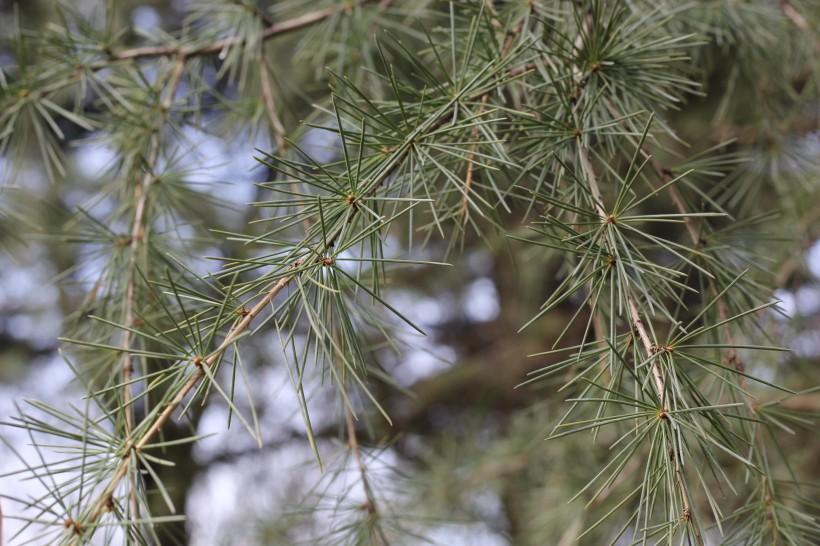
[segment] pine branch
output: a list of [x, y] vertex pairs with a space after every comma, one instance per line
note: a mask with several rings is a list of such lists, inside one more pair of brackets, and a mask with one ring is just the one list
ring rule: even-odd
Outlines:
[[[672, 426], [668, 415], [667, 386], [657, 357], [658, 346], [651, 338], [646, 328], [631, 287], [627, 285], [623, 287], [628, 306], [631, 324], [642, 344], [647, 358], [651, 360], [651, 371], [657, 395], [661, 405], [658, 416], [672, 433]], [[593, 206], [605, 228], [601, 235], [610, 256], [615, 256], [608, 231], [616, 226], [618, 219], [604, 210], [602, 196], [594, 169], [589, 157], [589, 153], [579, 142], [578, 155], [584, 177], [590, 189]], [[675, 456], [675, 467], [677, 486], [683, 505], [683, 512], [681, 516], [691, 528], [699, 546], [705, 546], [695, 517], [687, 489], [684, 483], [679, 457]], [[576, 50], [581, 51], [594, 23], [591, 12], [584, 16], [573, 45]], [[572, 62], [573, 83], [579, 91], [582, 87], [583, 71], [577, 62]], [[668, 453], [676, 453], [670, 441], [667, 447]]]
[[[657, 417], [662, 420], [671, 431], [671, 422], [668, 416], [667, 388], [664, 377], [656, 356], [659, 350], [657, 345], [650, 336], [645, 326], [635, 298], [630, 287], [626, 285], [625, 290], [631, 322], [643, 346], [647, 358], [652, 359], [651, 370], [657, 395], [662, 405]], [[590, 188], [594, 205], [600, 217], [602, 223], [606, 226], [614, 226], [617, 222], [617, 218], [607, 213], [603, 208], [603, 202], [596, 176], [588, 156], [584, 149], [579, 149], [579, 155], [585, 178]], [[681, 516], [691, 527], [699, 546], [704, 546], [703, 539], [694, 515], [688, 492], [683, 480], [683, 474], [680, 465], [679, 457], [675, 457], [675, 469], [678, 489], [683, 503], [683, 512]], [[608, 233], [604, 231], [602, 237], [612, 256], [613, 254]], [[671, 453], [676, 452], [670, 442], [667, 450]]]
[[[218, 348], [205, 358], [199, 356], [192, 362], [198, 369], [189, 379], [157, 417], [145, 433], [124, 452], [119, 469], [111, 480], [88, 517], [78, 523], [81, 529], [92, 528], [109, 505], [115, 490], [128, 471], [130, 459], [148, 444], [162, 428], [190, 392], [195, 389], [207, 375], [203, 368], [213, 366], [242, 333], [249, 328], [254, 318], [261, 313], [286, 286], [293, 280], [293, 276], [286, 276], [281, 278], [265, 296], [245, 314], [244, 318], [230, 331]], [[408, 145], [404, 152], [391, 162], [382, 176], [376, 180], [364, 195], [371, 196], [406, 158], [410, 149]], [[334, 245], [341, 233], [342, 226], [327, 237], [323, 252]], [[434, 131], [449, 119], [445, 110], [440, 117], [428, 127], [428, 131]], [[296, 261], [290, 267], [295, 270], [301, 265], [301, 261]], [[359, 209], [351, 206], [351, 215], [355, 215]]]
[[[322, 374], [343, 402], [335, 428], [346, 444], [345, 467], [365, 492], [355, 507], [355, 525], [331, 526], [334, 538], [388, 543], [395, 533], [420, 531], [416, 520], [403, 529], [390, 520], [394, 498], [381, 495], [376, 451], [360, 444], [352, 395], [365, 393], [394, 426], [369, 383], [392, 378], [369, 360], [386, 346], [405, 342], [378, 304], [421, 332], [381, 295], [405, 280], [388, 276], [385, 264], [434, 264], [389, 256], [385, 242], [406, 222], [409, 243], [417, 232], [480, 231], [486, 224], [506, 230], [503, 209], [528, 216], [541, 199], [548, 209], [532, 230], [547, 239], [515, 238], [540, 245], [548, 266], [537, 279], [555, 287], [533, 321], [550, 312], [535, 343], [563, 328], [553, 349], [566, 337], [578, 340], [565, 361], [548, 363], [533, 380], [566, 373], [565, 387], [579, 393], [550, 437], [599, 430], [614, 451], [604, 456], [583, 445], [587, 464], [608, 463], [578, 492], [578, 496], [590, 494], [596, 520], [604, 499], [625, 489], [633, 491], [586, 530], [610, 540], [620, 531], [597, 526], [625, 515], [619, 537], [633, 528], [636, 542], [684, 540], [703, 546], [706, 500], [719, 527], [735, 519], [734, 544], [753, 534], [759, 543], [789, 544], [820, 535], [820, 527], [803, 515], [815, 506], [789, 494], [793, 484], [775, 479], [790, 462], [783, 453], [775, 468], [766, 451], [766, 433], [810, 425], [789, 397], [761, 404], [752, 397], [739, 351], [769, 348], [740, 342], [739, 321], [749, 315], [760, 326], [761, 308], [744, 305], [767, 286], [733, 271], [746, 250], [731, 247], [724, 258], [710, 215], [690, 205], [696, 186], [650, 155], [640, 123], [644, 112], [683, 106], [688, 93], [700, 92], [692, 74], [703, 66], [686, 30], [696, 28], [738, 40], [729, 45], [756, 56], [773, 33], [750, 42], [739, 24], [767, 17], [794, 29], [780, 74], [755, 86], [774, 111], [786, 103], [803, 105], [816, 84], [809, 67], [813, 22], [797, 0], [763, 4], [678, 7], [605, 2], [541, 4], [482, 1], [450, 4], [450, 23], [432, 31], [450, 37], [439, 41], [388, 16], [365, 26], [356, 18], [372, 0], [340, 2], [280, 22], [245, 0], [208, 3], [199, 12], [205, 34], [179, 32], [162, 45], [119, 50], [99, 46], [118, 36], [112, 17], [104, 32], [72, 19], [34, 43], [48, 59], [14, 74], [0, 115], [2, 147], [26, 150], [21, 128], [36, 127], [36, 140], [62, 134], [57, 123], [67, 120], [115, 140], [117, 182], [114, 213], [89, 213], [80, 235], [63, 237], [110, 257], [87, 301], [107, 311], [79, 324], [78, 344], [94, 351], [76, 374], [88, 382], [89, 406], [77, 417], [46, 406], [47, 420], [25, 415], [12, 424], [26, 429], [37, 449], [67, 443], [68, 458], [25, 465], [32, 478], [54, 480], [42, 497], [21, 504], [40, 513], [26, 522], [51, 525], [50, 536], [72, 546], [122, 535], [133, 541], [155, 538], [154, 524], [167, 518], [141, 514], [157, 492], [175, 512], [166, 487], [147, 462], [170, 443], [161, 438], [173, 419], [216, 393], [261, 444], [251, 385], [245, 380], [254, 423], [250, 426], [220, 379], [233, 354], [234, 373], [241, 369], [246, 337], [268, 324], [275, 327], [313, 451], [334, 426], [325, 423], [315, 436], [308, 411], [310, 381]], [[211, 100], [233, 129], [266, 125], [276, 151], [268, 155], [276, 179], [259, 185], [277, 195], [254, 205], [276, 210], [265, 233], [235, 233], [229, 238], [263, 250], [224, 259], [225, 267], [213, 276], [196, 274], [197, 265], [178, 260], [164, 282], [156, 279], [157, 264], [167, 256], [157, 229], [188, 205], [163, 202], [179, 189], [159, 167], [178, 156], [169, 149], [211, 118]], [[311, 138], [289, 141], [282, 101], [289, 90], [266, 42], [312, 26], [298, 47], [339, 62], [333, 89], [307, 130], [323, 131], [334, 143], [334, 160], [310, 154]], [[748, 480], [756, 493], [728, 518], [709, 483], [735, 490], [738, 465], [761, 478]], [[404, 39], [379, 44], [377, 60], [362, 36], [393, 27]], [[531, 461], [514, 453], [521, 466], [498, 462], [498, 478], [525, 471]], [[579, 514], [560, 541], [568, 541], [588, 516]], [[206, 58], [220, 55], [216, 89]], [[41, 146], [44, 158], [61, 150], [57, 141]], [[569, 327], [589, 309], [585, 332]], [[555, 251], [562, 252], [558, 282], [552, 277]], [[707, 19], [726, 9], [732, 24]], [[503, 483], [504, 510], [516, 510]], [[52, 417], [70, 425], [67, 433], [48, 422]], [[654, 204], [668, 204], [674, 212], [655, 214]], [[820, 208], [805, 215], [806, 234]], [[67, 96], [77, 98], [74, 111], [64, 110]], [[446, 10], [428, 11], [436, 26]], [[660, 344], [661, 327], [669, 327], [671, 339]], [[109, 373], [101, 387], [94, 365]], [[558, 310], [558, 306], [574, 307], [571, 320]], [[135, 422], [141, 399], [148, 415]], [[660, 118], [656, 123], [674, 138], [673, 130]], [[732, 157], [712, 163], [721, 172]], [[315, 358], [316, 377], [304, 375]], [[352, 496], [337, 496], [336, 511]], [[185, 100], [174, 100], [179, 87], [186, 89]], [[250, 113], [253, 124], [234, 123]], [[345, 73], [355, 63], [359, 79]], [[500, 301], [510, 303], [498, 282]], [[176, 298], [168, 306], [161, 290]]]
[[[738, 383], [749, 417], [753, 419], [757, 418], [756, 401], [750, 393], [748, 383], [744, 375], [745, 365], [737, 354], [735, 337], [731, 327], [730, 315], [725, 300], [720, 293], [712, 265], [707, 259], [703, 264], [710, 293], [715, 300], [719, 318], [722, 324], [726, 341], [730, 347], [723, 360], [739, 373], [733, 375]], [[649, 162], [656, 174], [663, 184], [672, 204], [683, 218], [685, 228], [694, 250], [699, 249], [704, 243], [697, 221], [686, 206], [676, 186], [670, 183], [672, 179], [670, 171], [662, 166], [645, 145], [641, 145], [640, 151]], [[768, 475], [762, 473], [759, 477], [764, 493], [767, 517], [774, 545], [781, 544], [777, 526], [773, 523], [775, 519], [773, 499], [775, 495]], [[766, 448], [765, 442], [757, 426], [750, 441], [754, 444], [756, 457], [761, 457]], [[621, 114], [608, 98], [605, 100], [608, 108], [616, 117], [623, 118]], [[649, 341], [648, 351], [654, 350], [654, 346], [645, 335], [640, 335], [646, 348]], [[639, 315], [637, 309], [634, 305], [634, 300], [630, 300], [630, 308], [634, 317]], [[786, 4], [783, 10], [794, 9], [784, 2], [780, 5]], [[636, 146], [640, 144], [631, 139]]]
[[[157, 417], [149, 429], [135, 442], [125, 450], [118, 470], [108, 484], [89, 516], [80, 523], [80, 528], [85, 529], [94, 528], [100, 517], [111, 503], [114, 492], [127, 473], [130, 466], [130, 460], [152, 440], [170, 418], [186, 397], [207, 375], [203, 368], [213, 366], [242, 333], [246, 331], [255, 317], [260, 314], [287, 285], [293, 277], [283, 277], [255, 306], [248, 310], [244, 317], [228, 334], [218, 348], [205, 358], [198, 357], [191, 363], [198, 369], [189, 379]], [[76, 546], [80, 543], [76, 541], [72, 543]]]

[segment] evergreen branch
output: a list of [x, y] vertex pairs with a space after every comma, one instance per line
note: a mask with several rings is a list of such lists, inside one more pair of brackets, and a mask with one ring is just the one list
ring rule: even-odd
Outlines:
[[[87, 529], [95, 525], [110, 503], [116, 488], [128, 472], [129, 463], [134, 454], [138, 454], [162, 428], [189, 393], [193, 391], [207, 375], [203, 368], [213, 366], [233, 343], [249, 328], [253, 319], [294, 279], [293, 274], [281, 278], [274, 286], [257, 304], [248, 311], [243, 318], [228, 334], [218, 348], [206, 358], [198, 357], [192, 362], [198, 369], [189, 379], [157, 417], [145, 433], [124, 452], [119, 469], [114, 475], [88, 517], [78, 524], [80, 529]], [[364, 193], [364, 197], [372, 196], [408, 156], [411, 146], [407, 145], [401, 153], [393, 157], [381, 171], [379, 176]], [[350, 214], [347, 222], [341, 225], [325, 239], [322, 254], [332, 247], [341, 235], [345, 225], [350, 222], [359, 209], [351, 204]], [[430, 132], [437, 130], [448, 120], [449, 108], [439, 109], [439, 117], [428, 125], [425, 129]], [[302, 261], [298, 260], [289, 267], [295, 269], [302, 265]], [[412, 133], [411, 142], [420, 135]], [[451, 104], [455, 103], [460, 97], [452, 98]], [[74, 541], [74, 546], [80, 543]]]
[[[154, 524], [174, 519], [146, 514], [156, 498], [175, 513], [172, 491], [158, 470], [158, 450], [200, 439], [196, 432], [164, 441], [176, 419], [199, 419], [188, 410], [217, 391], [227, 405], [228, 426], [236, 415], [262, 445], [252, 390], [241, 359], [268, 327], [277, 333], [287, 371], [315, 458], [334, 424], [324, 424], [315, 435], [308, 411], [307, 379], [329, 382], [342, 407], [332, 417], [343, 443], [345, 492], [333, 499], [330, 539], [385, 544], [404, 531], [422, 540], [420, 525], [407, 511], [391, 522], [392, 502], [415, 501], [408, 491], [382, 498], [375, 454], [352, 398], [362, 392], [393, 426], [368, 382], [404, 378], [370, 362], [405, 342], [393, 329], [404, 323], [423, 334], [405, 303], [388, 304], [396, 286], [386, 264], [433, 264], [389, 255], [395, 225], [405, 222], [410, 247], [418, 232], [463, 233], [485, 221], [506, 231], [517, 213], [547, 207], [532, 231], [544, 240], [507, 236], [540, 246], [533, 253], [549, 262], [540, 279], [553, 291], [527, 326], [544, 315], [543, 334], [573, 339], [567, 359], [549, 350], [528, 383], [553, 378], [573, 393], [551, 439], [587, 430], [610, 446], [608, 454], [580, 444], [558, 445], [556, 463], [583, 451], [582, 467], [604, 466], [580, 489], [573, 475], [558, 478], [588, 501], [582, 516], [530, 518], [532, 485], [521, 487], [512, 479], [532, 476], [538, 462], [509, 441], [479, 457], [507, 470], [495, 475], [513, 543], [542, 536], [609, 542], [659, 543], [704, 544], [708, 512], [726, 544], [816, 543], [814, 492], [805, 493], [803, 467], [784, 480], [775, 479], [790, 468], [792, 446], [771, 441], [766, 434], [811, 430], [813, 423], [788, 397], [760, 404], [747, 382], [792, 392], [745, 372], [739, 353], [769, 348], [753, 341], [743, 344], [741, 324], [764, 328], [763, 306], [745, 305], [770, 289], [752, 275], [736, 274], [738, 259], [763, 272], [744, 244], [768, 216], [743, 217], [720, 231], [692, 198], [697, 194], [721, 213], [720, 201], [768, 209], [770, 203], [751, 199], [744, 179], [713, 187], [720, 197], [697, 187], [698, 177], [720, 174], [737, 160], [729, 154], [681, 169], [652, 158], [640, 120], [645, 113], [686, 105], [685, 97], [722, 86], [699, 87], [695, 74], [712, 78], [726, 61], [687, 31], [713, 32], [717, 43], [739, 53], [727, 89], [715, 116], [722, 119], [731, 104], [761, 103], [751, 115], [784, 113], [785, 123], [757, 124], [779, 144], [785, 134], [806, 138], [793, 122], [816, 90], [814, 19], [804, 0], [740, 4], [573, 3], [449, 2], [449, 25], [437, 26], [446, 9], [424, 9], [436, 26], [432, 32], [414, 30], [412, 18], [381, 17], [390, 0], [327, 1], [322, 9], [289, 2], [267, 13], [249, 0], [197, 4], [188, 27], [144, 42], [155, 46], [126, 49], [112, 8], [102, 31], [66, 3], [59, 26], [23, 32], [12, 68], [0, 70], [5, 113], [0, 114], [0, 153], [39, 143], [50, 179], [62, 168], [60, 140], [99, 134], [113, 146], [112, 175], [99, 178], [93, 202], [77, 215], [81, 229], [60, 239], [82, 246], [63, 278], [93, 276], [74, 341], [89, 358], [72, 370], [90, 395], [84, 412], [31, 404], [44, 418], [29, 413], [9, 424], [27, 430], [40, 461], [21, 470], [42, 483], [42, 497], [10, 500], [34, 515], [13, 538], [76, 545], [99, 541], [160, 542]], [[262, 247], [234, 256], [216, 253], [226, 266], [212, 276], [199, 275], [196, 265], [174, 259], [174, 273], [157, 283], [157, 264], [169, 259], [158, 230], [193, 210], [165, 161], [187, 165], [198, 143], [176, 155], [170, 148], [200, 132], [222, 138], [239, 128], [257, 135], [260, 124], [276, 147], [266, 164], [277, 176], [258, 186], [279, 194], [252, 205], [274, 209], [261, 232], [228, 233], [228, 242]], [[299, 33], [297, 64], [306, 59], [318, 68], [337, 63], [328, 100], [303, 142], [288, 140], [283, 99], [287, 84], [267, 39]], [[233, 354], [233, 377], [241, 368], [255, 427], [251, 427], [220, 378]], [[511, 294], [529, 299], [532, 284], [498, 266], [498, 298], [507, 320]], [[297, 525], [265, 519], [265, 528], [285, 524], [288, 542], [323, 525], [317, 504]], [[407, 37], [379, 49], [381, 67], [365, 39], [378, 27]], [[794, 199], [807, 242], [819, 208], [802, 195]], [[448, 393], [477, 371], [467, 361], [442, 378]], [[752, 487], [741, 508], [725, 507], [710, 480], [739, 496]], [[656, 120], [668, 137], [695, 124]], [[387, 456], [417, 458], [419, 451], [386, 444]], [[220, 221], [221, 202], [209, 214], [189, 215], [195, 221]], [[493, 372], [479, 382], [498, 390], [505, 378]], [[348, 502], [356, 522], [334, 525]], [[51, 527], [37, 538], [23, 537], [30, 524]], [[533, 441], [532, 418], [524, 416], [521, 438]], [[787, 157], [761, 145], [762, 161]], [[783, 280], [797, 263], [793, 254], [777, 279]], [[763, 75], [747, 90], [732, 82]], [[330, 142], [332, 158], [309, 148]], [[526, 340], [541, 348], [544, 336], [537, 332]], [[678, 332], [662, 345], [662, 327]], [[465, 339], [465, 353], [483, 349]], [[776, 192], [791, 191], [780, 177]], [[794, 163], [815, 166], [802, 154]], [[390, 321], [371, 308], [390, 310]]]
[[[712, 297], [716, 299], [718, 314], [723, 325], [725, 338], [730, 347], [724, 358], [726, 363], [739, 373], [734, 374], [743, 395], [744, 405], [747, 409], [749, 416], [754, 419], [757, 414], [755, 406], [756, 402], [749, 392], [748, 383], [744, 374], [745, 366], [737, 353], [735, 338], [730, 324], [729, 315], [725, 301], [718, 290], [717, 281], [710, 263], [706, 260], [703, 267], [712, 275], [706, 277]], [[702, 242], [700, 234], [679, 193], [674, 185], [667, 185], [667, 191], [673, 204], [684, 217], [686, 228], [695, 249], [701, 246]], [[762, 473], [759, 477], [763, 489], [767, 516], [772, 536], [772, 544], [776, 546], [780, 544], [778, 528], [774, 523], [776, 517], [772, 500], [775, 495], [770, 482], [768, 475]], [[757, 427], [754, 428], [752, 442], [756, 445], [755, 453], [758, 457], [765, 449], [765, 443]], [[669, 178], [669, 171], [663, 168], [654, 157], [649, 156], [652, 165], [657, 174], [665, 183]], [[648, 151], [643, 152], [648, 155]]]
[[[659, 359], [654, 358], [658, 351], [657, 346], [652, 340], [645, 326], [635, 298], [630, 287], [624, 286], [632, 325], [636, 332], [644, 348], [647, 359], [651, 359], [651, 370], [657, 394], [662, 406], [659, 412], [658, 416], [669, 429], [670, 437], [674, 436], [671, 421], [668, 416], [667, 388], [663, 374], [660, 368]], [[595, 173], [588, 155], [585, 150], [580, 149], [579, 154], [583, 171], [591, 192], [595, 208], [605, 226], [614, 225], [616, 219], [604, 210], [600, 191]], [[683, 512], [681, 516], [691, 527], [699, 546], [704, 546], [703, 538], [695, 518], [688, 491], [684, 482], [679, 457], [675, 457], [675, 467], [676, 481], [683, 505]], [[605, 230], [602, 237], [612, 255], [612, 244], [608, 234]], [[675, 450], [669, 440], [668, 451], [674, 454]]]
[[[703, 264], [711, 296], [715, 299], [719, 317], [723, 327], [725, 339], [730, 347], [723, 360], [739, 373], [734, 374], [743, 395], [744, 404], [751, 418], [757, 418], [756, 402], [750, 394], [745, 374], [745, 365], [738, 355], [735, 347], [736, 343], [726, 303], [717, 286], [717, 280], [712, 264], [704, 259]], [[670, 183], [672, 176], [671, 172], [663, 167], [644, 144], [640, 144], [639, 151], [644, 155], [663, 184], [672, 204], [682, 216], [686, 230], [692, 244], [693, 251], [699, 249], [704, 243], [701, 232], [693, 216], [686, 206], [676, 186]], [[772, 523], [776, 520], [773, 499], [775, 495], [768, 476], [763, 474], [759, 477], [764, 493], [764, 500], [767, 519], [772, 535], [773, 544], [780, 544], [778, 526]], [[752, 442], [756, 446], [755, 453], [758, 457], [766, 448], [764, 440], [759, 433], [758, 428], [754, 428]], [[622, 116], [608, 98], [604, 98], [608, 108], [617, 118]], [[785, 1], [780, 3], [788, 8], [792, 8]]]
[[[190, 392], [198, 386], [201, 380], [208, 375], [202, 367], [212, 367], [235, 341], [249, 328], [254, 318], [261, 313], [268, 304], [285, 288], [293, 277], [287, 276], [281, 279], [256, 305], [248, 310], [243, 318], [228, 334], [218, 348], [211, 353], [207, 358], [198, 357], [194, 359], [193, 363], [198, 369], [189, 379], [158, 416], [151, 426], [139, 439], [128, 447], [122, 457], [119, 469], [110, 481], [89, 516], [80, 523], [80, 528], [86, 529], [96, 524], [103, 513], [111, 503], [114, 492], [128, 471], [131, 458], [142, 450], [161, 429]], [[80, 542], [71, 543], [76, 546]]]

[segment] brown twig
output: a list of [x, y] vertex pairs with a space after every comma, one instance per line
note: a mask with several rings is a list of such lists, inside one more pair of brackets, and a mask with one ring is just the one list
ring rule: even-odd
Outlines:
[[374, 498], [367, 474], [367, 468], [363, 461], [358, 442], [354, 421], [353, 414], [350, 408], [346, 406], [346, 424], [348, 436], [348, 446], [353, 455], [357, 465], [360, 476], [362, 487], [365, 494], [365, 501], [361, 508], [366, 511], [369, 518], [377, 514], [377, 506], [376, 499]]
[[[122, 397], [125, 416], [125, 435], [130, 437], [134, 426], [134, 409], [132, 403], [133, 358], [130, 352], [132, 348], [132, 330], [135, 326], [137, 271], [140, 252], [144, 249], [149, 190], [156, 180], [156, 176], [153, 171], [159, 156], [160, 145], [159, 138], [146, 161], [146, 171], [134, 191], [137, 202], [128, 244], [130, 252], [128, 273], [129, 277], [126, 288], [124, 324], [126, 328], [123, 332], [121, 344], [123, 351], [122, 367], [121, 371], [123, 384]], [[166, 90], [166, 95], [161, 104], [164, 122], [173, 101], [173, 97], [180, 82], [185, 65], [185, 58], [179, 57], [175, 65]], [[139, 504], [137, 494], [136, 475], [130, 474], [131, 488], [129, 495], [131, 509], [134, 519], [139, 519]]]
[[[258, 64], [260, 73], [262, 92], [263, 98], [266, 106], [266, 110], [273, 134], [274, 143], [279, 154], [284, 154], [287, 146], [287, 142], [285, 138], [285, 128], [279, 116], [271, 84], [269, 70], [265, 56], [262, 53]], [[299, 189], [298, 185], [295, 181], [290, 183], [290, 189], [295, 194], [299, 194]], [[308, 218], [303, 218], [303, 225], [306, 231], [311, 227]], [[290, 169], [287, 168], [284, 170], [290, 174]], [[301, 210], [298, 206], [296, 210]]]
[[[477, 124], [471, 131], [471, 140], [475, 142], [470, 146], [470, 151], [466, 158], [468, 164], [465, 176], [464, 195], [462, 206], [459, 213], [460, 217], [465, 218], [468, 212], [469, 196], [474, 177], [475, 167], [475, 154], [478, 148], [478, 138], [480, 134], [480, 125]], [[507, 55], [515, 39], [519, 36], [523, 29], [523, 22], [520, 22], [508, 31], [500, 55], [502, 59]], [[476, 117], [480, 117], [485, 111], [489, 99], [490, 93], [488, 92], [481, 96], [479, 109]], [[487, 0], [486, 4], [491, 13], [495, 14], [495, 10], [492, 0]], [[495, 16], [491, 21], [495, 28], [501, 28], [501, 24]]]
[[[476, 125], [471, 132], [471, 139], [475, 142], [470, 146], [470, 151], [466, 158], [467, 164], [467, 169], [465, 177], [464, 190], [464, 195], [462, 205], [459, 214], [462, 218], [466, 217], [468, 211], [469, 197], [470, 192], [475, 170], [475, 154], [478, 148], [477, 142], [480, 132], [480, 126]], [[485, 93], [481, 99], [481, 104], [478, 111], [478, 117], [483, 114], [489, 98], [489, 93]]]
[[[111, 54], [108, 61], [123, 61], [164, 56], [171, 57], [192, 57], [217, 54], [241, 43], [241, 38], [232, 37], [218, 40], [206, 45], [191, 49], [181, 46], [150, 46], [135, 48]], [[264, 40], [296, 31], [322, 21], [338, 12], [339, 8], [333, 7], [319, 10], [301, 15], [288, 20], [272, 24], [263, 30], [262, 39]], [[355, 5], [363, 5], [371, 2], [374, 0], [356, 0]]]
[[[809, 24], [805, 18], [792, 6], [788, 0], [779, 0], [779, 4], [782, 12], [790, 21], [802, 31], [807, 31], [811, 30]], [[817, 43], [816, 39], [814, 43]]]
[[266, 58], [262, 55], [258, 63], [261, 81], [262, 93], [266, 105], [266, 109], [273, 133], [274, 141], [278, 150], [282, 153], [286, 146], [286, 141], [284, 137], [285, 129], [278, 114], [270, 80], [270, 76]]
[[[359, 445], [354, 419], [353, 411], [349, 405], [345, 405], [345, 418], [348, 440], [348, 447], [354, 458], [359, 472], [362, 488], [365, 495], [365, 501], [360, 508], [367, 512], [367, 516], [369, 520], [377, 514], [378, 509], [376, 500], [373, 495], [369, 480], [367, 476], [367, 468], [364, 463]], [[342, 377], [344, 377], [345, 365], [341, 357], [337, 355], [337, 361]], [[339, 344], [338, 334], [334, 326], [333, 336], [336, 343]], [[374, 529], [370, 525], [371, 538], [375, 538], [373, 535]]]

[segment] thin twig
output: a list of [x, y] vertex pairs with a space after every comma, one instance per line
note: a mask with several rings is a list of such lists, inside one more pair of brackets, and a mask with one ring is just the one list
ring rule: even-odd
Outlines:
[[[146, 161], [146, 170], [139, 185], [133, 190], [137, 201], [129, 241], [130, 255], [129, 259], [128, 280], [126, 288], [124, 324], [126, 328], [123, 332], [121, 344], [123, 351], [122, 370], [121, 368], [123, 387], [122, 392], [123, 406], [125, 413], [125, 436], [130, 437], [134, 426], [134, 409], [132, 403], [133, 358], [130, 351], [132, 347], [132, 330], [135, 326], [136, 288], [138, 277], [137, 273], [139, 256], [146, 243], [145, 238], [149, 190], [156, 180], [154, 169], [158, 160], [161, 143], [158, 137]], [[179, 56], [168, 84], [165, 97], [161, 104], [161, 110], [164, 114], [163, 124], [168, 113], [185, 67], [185, 59]], [[140, 511], [137, 493], [136, 476], [132, 473], [129, 477], [131, 487], [129, 495], [132, 517], [138, 521]]]
[[802, 15], [792, 6], [788, 0], [779, 0], [779, 4], [782, 11], [785, 16], [792, 21], [793, 24], [803, 31], [810, 31], [810, 25]]
[[[362, 486], [365, 496], [365, 501], [361, 508], [367, 512], [367, 517], [371, 518], [377, 515], [378, 512], [377, 503], [372, 491], [367, 474], [367, 468], [363, 461], [361, 454], [356, 432], [352, 410], [346, 406], [346, 422], [348, 437], [348, 446], [355, 459], [360, 476]], [[375, 538], [374, 533], [374, 529], [370, 525], [371, 538]]]
[[[190, 49], [183, 46], [150, 46], [135, 48], [111, 54], [107, 61], [122, 61], [165, 56], [170, 57], [176, 57], [180, 56], [191, 57], [218, 54], [241, 43], [241, 38], [232, 37], [218, 40], [197, 48]], [[265, 29], [262, 34], [262, 39], [265, 40], [301, 29], [322, 21], [338, 12], [340, 8], [333, 7], [319, 10], [301, 15], [288, 20], [272, 24]], [[359, 0], [354, 3], [360, 5], [368, 4], [374, 0]]]
[[[459, 214], [462, 218], [466, 217], [468, 211], [469, 197], [470, 192], [475, 170], [475, 154], [478, 148], [477, 142], [480, 132], [480, 126], [476, 125], [471, 132], [471, 140], [474, 141], [470, 148], [470, 151], [465, 159], [467, 162], [467, 169], [465, 177], [463, 202]], [[489, 98], [489, 93], [485, 93], [481, 99], [481, 104], [478, 111], [477, 117], [483, 114]]]
[[274, 141], [278, 150], [282, 153], [286, 145], [286, 141], [284, 137], [285, 129], [278, 114], [270, 80], [270, 75], [265, 56], [262, 53], [258, 65], [260, 74], [262, 91], [263, 97], [266, 105], [266, 109], [272, 128]]
[[[262, 92], [263, 98], [266, 106], [266, 110], [273, 134], [274, 143], [279, 154], [284, 154], [287, 146], [287, 142], [285, 138], [285, 128], [279, 116], [271, 84], [270, 75], [264, 51], [263, 50], [258, 64], [260, 73]], [[299, 188], [297, 183], [294, 181], [289, 184], [291, 191], [295, 194], [299, 194]], [[303, 220], [303, 225], [307, 233], [311, 226], [307, 216]], [[285, 173], [291, 174], [290, 168], [284, 168]], [[303, 210], [305, 207], [297, 207], [297, 210]]]
[[[480, 125], [478, 124], [471, 130], [471, 140], [475, 142], [470, 146], [470, 151], [466, 158], [467, 164], [467, 169], [465, 177], [463, 204], [458, 215], [464, 219], [468, 212], [469, 195], [474, 177], [475, 167], [475, 154], [478, 149], [478, 138], [480, 134]], [[500, 57], [502, 60], [507, 55], [514, 41], [520, 34], [523, 29], [523, 22], [519, 22], [516, 26], [509, 30], [501, 50]], [[490, 96], [490, 91], [483, 94], [480, 100], [480, 104], [476, 118], [480, 117], [484, 112]], [[493, 3], [488, 0], [486, 4], [491, 13], [495, 14]], [[500, 28], [501, 24], [495, 16], [491, 21], [496, 28]]]

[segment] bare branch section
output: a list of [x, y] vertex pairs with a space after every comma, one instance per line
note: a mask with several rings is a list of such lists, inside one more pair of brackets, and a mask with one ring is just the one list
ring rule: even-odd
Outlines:
[[[791, 20], [794, 25], [798, 27], [802, 31], [807, 31], [811, 30], [809, 23], [791, 4], [788, 0], [779, 0], [780, 7], [786, 17]], [[819, 43], [816, 40], [815, 43]]]
[[[469, 209], [469, 199], [471, 188], [475, 175], [475, 155], [478, 149], [478, 140], [481, 130], [479, 124], [471, 130], [471, 140], [475, 142], [470, 146], [470, 152], [467, 156], [467, 170], [465, 175], [464, 190], [464, 195], [459, 215], [463, 218], [467, 216]], [[501, 58], [507, 56], [514, 42], [520, 35], [523, 29], [523, 22], [520, 22], [507, 32], [507, 34], [501, 52]], [[481, 116], [485, 111], [491, 93], [487, 92], [481, 96], [479, 109], [476, 116]], [[494, 28], [500, 28], [501, 24], [495, 16], [491, 21]], [[492, 2], [487, 2], [488, 9], [495, 14]]]
[[[195, 49], [189, 49], [182, 46], [150, 46], [131, 49], [112, 54], [109, 60], [114, 61], [122, 61], [165, 56], [170, 57], [192, 57], [218, 54], [223, 51], [239, 44], [241, 40], [237, 38], [225, 38]], [[339, 8], [327, 8], [312, 12], [284, 21], [272, 24], [263, 31], [261, 39], [265, 40], [293, 32], [310, 26], [326, 19], [339, 11]], [[374, 0], [358, 0], [354, 5], [366, 5]]]

